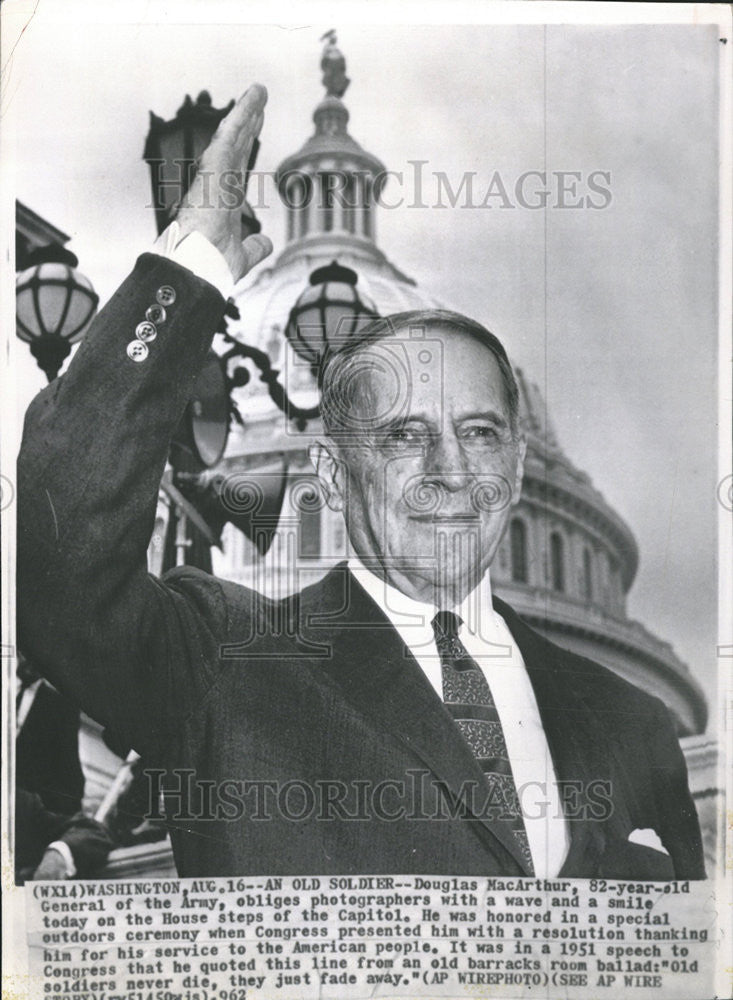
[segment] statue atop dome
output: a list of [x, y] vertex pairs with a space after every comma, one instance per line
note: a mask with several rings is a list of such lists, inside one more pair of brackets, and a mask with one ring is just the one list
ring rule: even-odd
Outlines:
[[346, 63], [345, 58], [337, 45], [336, 31], [332, 28], [321, 37], [321, 41], [326, 41], [323, 51], [320, 65], [323, 72], [322, 81], [328, 96], [342, 98], [351, 80], [346, 75]]

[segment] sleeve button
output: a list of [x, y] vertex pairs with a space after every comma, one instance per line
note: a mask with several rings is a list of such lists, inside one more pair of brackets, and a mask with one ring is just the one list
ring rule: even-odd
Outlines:
[[133, 340], [127, 346], [126, 351], [129, 358], [133, 361], [138, 363], [144, 361], [148, 356], [149, 350], [146, 344], [140, 340]]
[[156, 291], [156, 301], [162, 306], [170, 306], [176, 301], [176, 292], [171, 286], [163, 285]]
[[157, 335], [157, 330], [154, 324], [148, 321], [143, 321], [136, 326], [135, 335], [138, 340], [147, 343], [153, 341]]
[[167, 317], [166, 311], [164, 307], [158, 304], [153, 304], [147, 308], [145, 315], [147, 320], [154, 324], [160, 324], [164, 323]]

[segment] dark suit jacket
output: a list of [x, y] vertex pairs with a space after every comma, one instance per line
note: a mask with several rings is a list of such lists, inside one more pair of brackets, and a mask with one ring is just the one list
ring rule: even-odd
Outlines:
[[[190, 791], [176, 819], [180, 796], [167, 796], [175, 854], [180, 874], [397, 873], [520, 874], [523, 870], [511, 835], [503, 821], [474, 814], [469, 791], [484, 778], [444, 707], [388, 621], [342, 566], [296, 597], [277, 605], [251, 591], [185, 568], [160, 581], [147, 575], [145, 558], [168, 441], [186, 403], [225, 303], [212, 287], [169, 261], [146, 255], [96, 320], [66, 375], [31, 404], [19, 466], [19, 624], [24, 648], [51, 680], [157, 767], [180, 769], [165, 780]], [[506, 605], [496, 602], [521, 648], [534, 687], [558, 775], [566, 788], [572, 843], [564, 874], [641, 878], [704, 877], [699, 829], [681, 752], [664, 705], [597, 665], [561, 650], [532, 631]], [[125, 347], [160, 285], [172, 285], [177, 295], [145, 361], [137, 365], [126, 357]], [[627, 843], [634, 828], [655, 828], [671, 856]]]
[[79, 757], [78, 740], [80, 718], [78, 708], [43, 682], [37, 690], [29, 712], [16, 738], [16, 784], [30, 792], [39, 794], [45, 808], [55, 813], [71, 815], [81, 810], [84, 787], [84, 777]]

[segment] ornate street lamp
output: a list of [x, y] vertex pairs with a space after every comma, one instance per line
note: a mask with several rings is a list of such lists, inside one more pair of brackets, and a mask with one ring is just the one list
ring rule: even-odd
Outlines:
[[[346, 342], [366, 323], [379, 315], [373, 302], [357, 290], [357, 273], [334, 260], [328, 265], [317, 269], [311, 274], [308, 285], [297, 299], [290, 312], [285, 331], [286, 336], [297, 355], [308, 363], [315, 377], [319, 379], [326, 359], [330, 353]], [[227, 361], [235, 357], [247, 358], [253, 361], [260, 371], [260, 379], [266, 384], [270, 397], [299, 430], [304, 430], [308, 421], [319, 416], [320, 405], [302, 408], [293, 403], [279, 380], [279, 371], [273, 368], [269, 357], [265, 352], [237, 340], [225, 332], [225, 338], [233, 347], [222, 357]], [[236, 307], [232, 307], [229, 314], [238, 318]], [[246, 368], [237, 370], [246, 374]]]
[[291, 310], [285, 332], [287, 338], [297, 355], [309, 363], [314, 374], [318, 376], [328, 355], [347, 342], [364, 324], [379, 316], [375, 306], [368, 298], [357, 291], [357, 273], [334, 260], [328, 265], [317, 269], [311, 274], [308, 287], [302, 292]]
[[71, 350], [71, 345], [82, 338], [97, 309], [99, 299], [88, 279], [77, 270], [78, 260], [72, 252], [56, 243], [33, 251], [27, 259], [28, 266], [16, 277], [16, 331], [19, 338], [30, 345], [31, 352], [50, 382], [56, 377], [61, 366]]
[[[188, 94], [173, 120], [165, 121], [150, 111], [150, 127], [142, 157], [150, 166], [153, 197], [158, 233], [162, 233], [175, 216], [176, 209], [193, 180], [200, 157], [209, 144], [220, 122], [234, 106], [234, 99], [223, 109], [214, 109], [210, 93], [202, 91], [194, 103]], [[260, 231], [260, 225], [249, 203], [244, 200], [242, 207], [243, 237]], [[259, 148], [259, 141], [255, 139], [245, 174], [245, 192], [248, 175], [254, 167]], [[219, 192], [211, 191], [208, 196], [215, 199]]]

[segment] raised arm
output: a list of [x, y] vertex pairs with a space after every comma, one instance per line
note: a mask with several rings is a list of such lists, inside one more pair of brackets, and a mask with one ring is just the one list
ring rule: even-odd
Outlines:
[[[54, 683], [93, 716], [125, 736], [141, 751], [165, 741], [168, 721], [196, 704], [214, 679], [217, 621], [224, 612], [217, 585], [165, 586], [147, 574], [146, 552], [153, 525], [158, 489], [172, 435], [189, 398], [225, 304], [220, 292], [191, 272], [155, 254], [143, 254], [132, 273], [99, 314], [65, 374], [44, 390], [29, 407], [18, 465], [18, 620], [20, 645]], [[261, 128], [266, 94], [263, 87], [249, 89], [222, 123], [201, 161], [201, 171], [178, 215], [181, 239], [198, 231], [222, 252], [236, 281], [271, 251], [269, 240], [258, 235], [241, 242], [241, 206], [219, 204], [202, 192], [204, 174], [213, 192], [225, 172], [229, 191], [234, 171], [242, 177], [252, 143]], [[153, 305], [163, 305], [156, 318], [157, 335], [140, 352], [135, 331]]]

